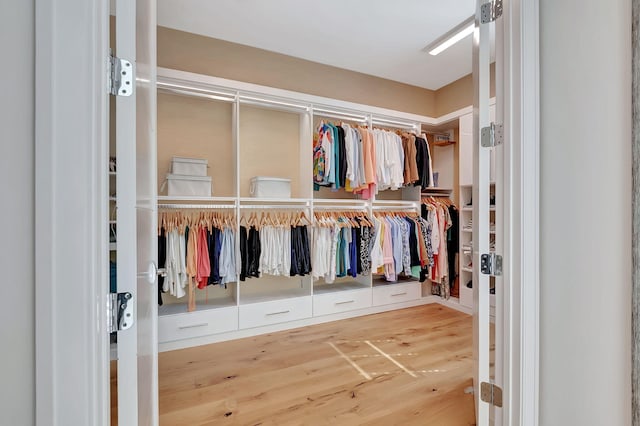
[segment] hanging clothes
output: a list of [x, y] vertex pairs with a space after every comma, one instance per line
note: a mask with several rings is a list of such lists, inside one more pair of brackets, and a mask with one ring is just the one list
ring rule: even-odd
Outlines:
[[[164, 257], [159, 250], [159, 263], [166, 268], [166, 277], [162, 283], [162, 291], [178, 298], [188, 296], [188, 312], [196, 309], [196, 290], [205, 289], [208, 285], [217, 284], [223, 286], [237, 280], [236, 265], [235, 232], [230, 224], [234, 222], [230, 216], [212, 212], [201, 212], [197, 214], [186, 215], [181, 212], [161, 212], [158, 245], [160, 251], [164, 246]], [[159, 294], [158, 304], [162, 304], [162, 299]]]
[[312, 270], [312, 276], [314, 280], [322, 279], [326, 283], [333, 283], [337, 278], [350, 277], [354, 278], [360, 275], [367, 275], [370, 271], [370, 248], [371, 220], [362, 213], [358, 212], [322, 212], [316, 214], [313, 233], [314, 237], [311, 256]]
[[447, 198], [427, 197], [422, 199], [422, 216], [429, 225], [431, 232], [427, 234], [433, 250], [433, 260], [425, 275], [432, 283], [432, 294], [438, 295], [444, 298], [449, 298], [457, 276], [456, 267], [456, 259], [459, 241], [459, 231], [458, 208]]
[[433, 170], [430, 149], [425, 135], [380, 129], [372, 129], [364, 127], [354, 127], [346, 123], [337, 124], [321, 121], [314, 134], [313, 163], [313, 175], [314, 189], [318, 190], [321, 185], [336, 191], [341, 189], [358, 195], [364, 199], [369, 199], [374, 194], [382, 190], [397, 190], [405, 186], [417, 185], [426, 188], [433, 186]]

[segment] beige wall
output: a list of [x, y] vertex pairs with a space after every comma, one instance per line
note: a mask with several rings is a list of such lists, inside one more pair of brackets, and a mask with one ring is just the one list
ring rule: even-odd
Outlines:
[[[232, 136], [232, 105], [224, 102], [219, 102], [172, 94], [159, 94], [157, 111], [158, 119], [157, 148], [158, 186], [159, 190], [169, 170], [172, 156], [208, 159], [208, 175], [212, 177], [213, 189], [213, 195], [231, 197], [236, 196], [235, 178], [236, 174], [235, 167], [234, 143]], [[166, 195], [165, 191], [159, 194]]]
[[240, 197], [250, 197], [250, 179], [255, 176], [265, 176], [291, 179], [291, 194], [294, 198], [311, 196], [306, 189], [311, 185], [307, 182], [301, 182], [300, 176], [303, 165], [300, 160], [300, 116], [297, 114], [246, 106], [241, 106], [240, 111]]
[[[455, 81], [439, 89], [435, 93], [435, 117], [439, 117], [455, 111], [473, 104], [473, 79], [471, 74]], [[491, 77], [490, 92], [490, 97], [495, 96], [495, 63], [492, 62], [490, 72]]]
[[158, 27], [158, 66], [258, 84], [359, 103], [430, 116], [435, 115], [435, 92], [430, 90], [368, 75], [238, 44], [162, 27]]

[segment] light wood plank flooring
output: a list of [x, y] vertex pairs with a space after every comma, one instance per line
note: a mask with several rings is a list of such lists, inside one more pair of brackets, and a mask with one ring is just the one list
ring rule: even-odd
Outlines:
[[209, 345], [159, 354], [160, 425], [429, 425], [462, 426], [475, 424], [472, 395], [464, 392], [472, 383], [472, 321], [471, 316], [434, 304]]

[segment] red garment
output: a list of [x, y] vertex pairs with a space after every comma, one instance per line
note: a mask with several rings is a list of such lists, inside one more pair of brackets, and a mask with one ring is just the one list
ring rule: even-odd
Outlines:
[[198, 283], [198, 288], [203, 289], [207, 286], [207, 282], [211, 272], [210, 265], [207, 232], [205, 228], [201, 227], [198, 231], [198, 239], [197, 262], [197, 269], [196, 280]]

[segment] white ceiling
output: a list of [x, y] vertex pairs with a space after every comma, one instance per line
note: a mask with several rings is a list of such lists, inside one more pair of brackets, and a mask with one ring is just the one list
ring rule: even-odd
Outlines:
[[326, 0], [320, 1], [296, 0], [158, 0], [158, 25], [259, 48], [430, 89], [435, 90], [472, 72], [472, 41], [471, 36], [437, 56], [432, 56], [421, 49], [466, 19], [474, 13], [475, 0]]

